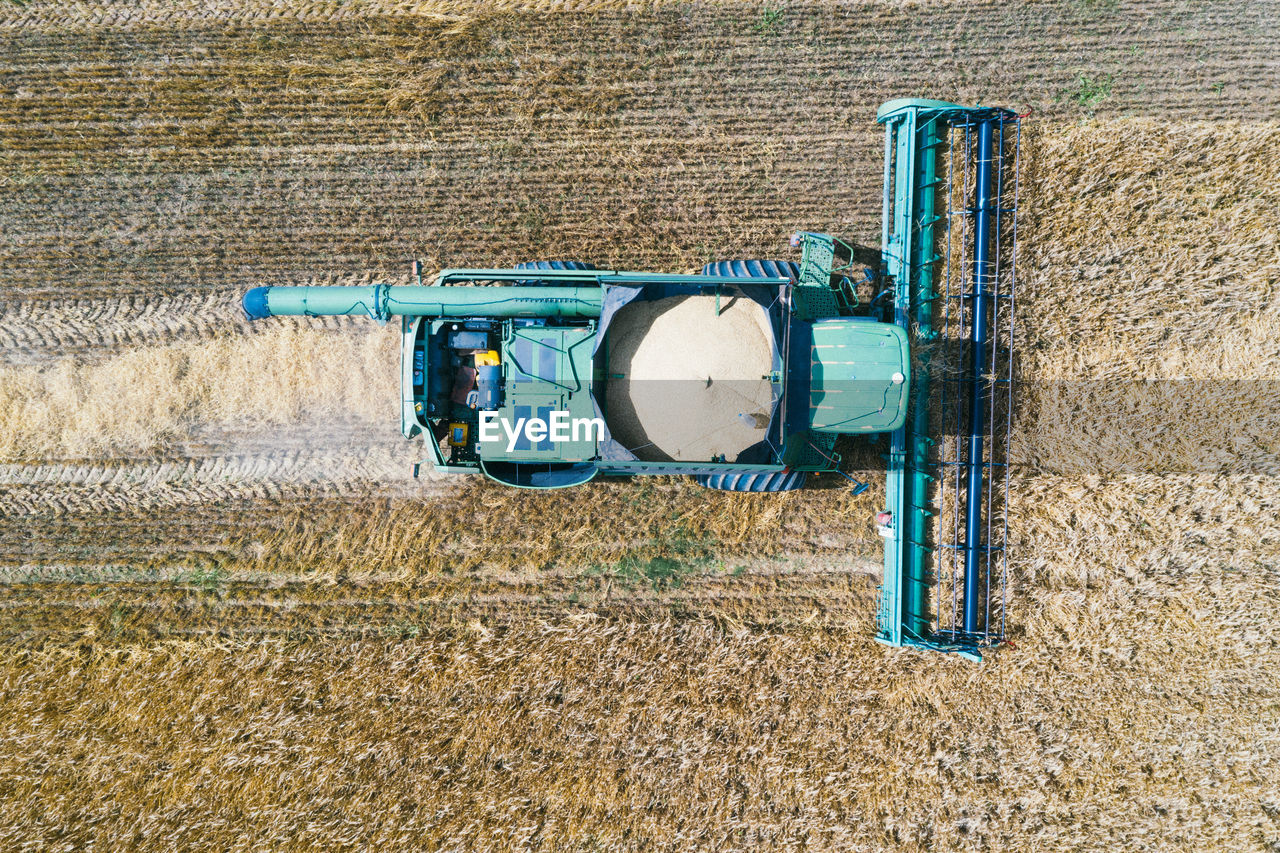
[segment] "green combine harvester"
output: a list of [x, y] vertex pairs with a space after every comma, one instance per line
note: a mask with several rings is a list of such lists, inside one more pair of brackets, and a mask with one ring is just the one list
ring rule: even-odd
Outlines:
[[852, 481], [855, 494], [867, 487], [840, 471], [839, 436], [888, 436], [886, 504], [876, 523], [887, 544], [878, 637], [888, 644], [946, 649], [973, 656], [1004, 637], [1007, 426], [1011, 415], [1012, 363], [1008, 349], [1013, 314], [1019, 118], [1008, 110], [902, 99], [883, 105], [876, 118], [886, 129], [882, 245], [879, 269], [864, 269], [853, 246], [825, 234], [799, 232], [790, 239], [801, 261], [733, 260], [710, 263], [696, 276], [603, 270], [581, 261], [533, 261], [508, 269], [445, 269], [431, 285], [406, 286], [253, 288], [242, 300], [248, 317], [362, 315], [384, 322], [398, 316], [402, 329], [401, 424], [406, 438], [421, 436], [439, 472], [480, 474], [505, 485], [539, 490], [580, 485], [602, 475], [688, 475], [707, 488], [740, 492], [779, 492], [802, 488], [809, 473], [836, 472]]

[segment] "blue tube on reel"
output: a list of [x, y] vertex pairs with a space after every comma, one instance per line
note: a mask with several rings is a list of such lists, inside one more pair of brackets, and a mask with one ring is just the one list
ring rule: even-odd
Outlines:
[[982, 526], [982, 491], [984, 480], [984, 442], [986, 435], [986, 384], [983, 377], [989, 342], [989, 281], [991, 273], [990, 247], [995, 203], [992, 191], [993, 120], [986, 120], [977, 124], [976, 193], [973, 262], [973, 287], [971, 299], [970, 354], [968, 439], [963, 600], [963, 630], [971, 634], [980, 630]]

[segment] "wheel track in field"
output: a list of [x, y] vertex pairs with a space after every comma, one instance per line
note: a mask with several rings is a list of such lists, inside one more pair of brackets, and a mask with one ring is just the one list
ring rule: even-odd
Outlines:
[[0, 517], [140, 510], [175, 509], [239, 499], [254, 499], [281, 502], [317, 497], [431, 496], [446, 488], [443, 479], [425, 473], [417, 482], [411, 479], [390, 482], [371, 478], [366, 471], [333, 475], [326, 472], [352, 470], [352, 458], [332, 455], [297, 453], [267, 457], [218, 457], [141, 465], [104, 466], [100, 465], [66, 466], [54, 465], [0, 466]]
[[[375, 424], [351, 415], [304, 411], [300, 416], [272, 424], [204, 422], [181, 427], [190, 433], [147, 452], [0, 462], [0, 515], [11, 516], [188, 506], [244, 498], [289, 501], [304, 495], [427, 495], [439, 488], [429, 467], [419, 481], [410, 474], [422, 448], [402, 438], [392, 422], [395, 412]], [[183, 344], [270, 332], [280, 327], [274, 323], [249, 324], [240, 314], [238, 292], [127, 295], [119, 298], [16, 299], [0, 307], [0, 359], [16, 369], [45, 369], [69, 362], [73, 367], [96, 364], [124, 351]], [[289, 318], [289, 325], [348, 335], [361, 321], [349, 318]]]
[[777, 563], [759, 565], [746, 572], [690, 577], [674, 588], [624, 583], [608, 578], [547, 574], [528, 579], [507, 578], [484, 580], [434, 579], [405, 584], [388, 581], [322, 583], [294, 580], [225, 581], [195, 572], [147, 582], [73, 583], [11, 583], [0, 607], [0, 642], [40, 642], [83, 635], [124, 633], [132, 637], [268, 634], [380, 634], [471, 622], [493, 625], [514, 618], [550, 618], [624, 613], [661, 618], [684, 615], [716, 616], [740, 622], [785, 623], [819, 619], [866, 619], [874, 592], [872, 566], [851, 563], [799, 571]]
[[47, 460], [29, 463], [0, 463], [0, 516], [147, 510], [247, 499], [286, 501], [311, 496], [429, 496], [447, 487], [445, 479], [425, 464], [416, 480], [411, 473], [420, 453], [419, 443], [406, 440], [387, 425], [335, 419], [321, 422], [310, 421], [265, 428], [206, 425], [191, 437], [148, 457]]
[[447, 489], [447, 479], [425, 468], [417, 480], [408, 473], [413, 462], [388, 453], [372, 460], [319, 451], [286, 451], [268, 455], [220, 456], [141, 463], [0, 465], [0, 517], [8, 517], [180, 509], [237, 500], [253, 499], [279, 503], [325, 497], [432, 497]]
[[[268, 324], [253, 324], [245, 319], [240, 303], [243, 290], [210, 292], [146, 293], [124, 293], [116, 296], [31, 298], [13, 291], [0, 307], [0, 364], [44, 366], [59, 358], [74, 357], [80, 360], [97, 360], [126, 349], [207, 340], [230, 335], [251, 335], [274, 328]], [[308, 328], [340, 331], [348, 329], [358, 320], [342, 317], [296, 318], [290, 321]]]
[[244, 325], [236, 321], [230, 293], [187, 293], [169, 296], [128, 294], [112, 299], [10, 300], [0, 310], [0, 355], [10, 364], [37, 364], [62, 356], [80, 356], [91, 350], [110, 350], [180, 340], [207, 339]]

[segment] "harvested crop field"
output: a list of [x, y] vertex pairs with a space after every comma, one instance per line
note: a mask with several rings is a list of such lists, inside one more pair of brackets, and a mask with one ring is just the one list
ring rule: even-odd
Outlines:
[[[1280, 5], [1184, 2], [548, 4], [299, 3], [41, 3], [0, 5], [0, 294], [0, 638], [0, 844], [17, 849], [1055, 849], [1280, 850], [1280, 468], [1277, 457], [1280, 327], [1273, 307], [1280, 278]], [[250, 285], [406, 281], [411, 257], [433, 268], [573, 257], [621, 268], [692, 271], [713, 258], [788, 256], [785, 237], [798, 227], [878, 242], [883, 139], [872, 121], [878, 103], [905, 94], [1018, 107], [1026, 119], [1012, 506], [1012, 643], [980, 663], [882, 647], [872, 641], [880, 546], [870, 518], [883, 499], [876, 446], [840, 448], [877, 485], [858, 498], [830, 474], [805, 491], [756, 499], [660, 477], [537, 495], [410, 474], [419, 452], [396, 432], [396, 332], [348, 319], [243, 322], [237, 298]]]

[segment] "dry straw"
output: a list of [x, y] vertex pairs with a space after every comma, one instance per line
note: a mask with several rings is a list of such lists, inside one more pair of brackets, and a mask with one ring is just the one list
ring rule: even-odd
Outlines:
[[285, 322], [255, 335], [222, 335], [211, 340], [148, 346], [120, 352], [96, 363], [68, 356], [46, 366], [0, 368], [0, 460], [68, 459], [118, 455], [143, 455], [160, 449], [198, 429], [220, 424], [248, 427], [270, 426], [283, 429], [303, 416], [376, 419], [394, 417], [398, 377], [394, 367], [398, 341], [394, 327], [379, 328], [369, 324], [338, 333]]
[[[102, 0], [74, 3], [34, 0], [0, 7], [0, 29], [56, 29], [100, 27], [208, 27], [212, 22], [226, 25], [307, 22], [340, 22], [391, 16], [402, 16], [434, 21], [454, 22], [479, 15], [515, 13], [555, 13], [615, 10], [637, 5], [626, 0], [445, 0], [253, 0]], [[676, 5], [676, 0], [647, 0], [643, 6]]]
[[1280, 202], [1280, 131], [1271, 123], [1167, 123], [1135, 120], [1092, 124], [1032, 139], [1021, 300], [1018, 375], [1024, 380], [1013, 457], [1024, 464], [1079, 473], [1238, 471], [1275, 473], [1279, 468], [1280, 319], [1273, 308], [1280, 283], [1280, 241], [1273, 214]]
[[[1275, 725], [1280, 531], [1275, 480], [1226, 465], [1220, 472], [1057, 472], [1044, 441], [1083, 448], [1148, 416], [1123, 398], [1052, 397], [1028, 383], [1015, 439], [1022, 466], [1013, 479], [1015, 644], [980, 666], [942, 656], [886, 650], [869, 640], [872, 591], [853, 574], [846, 606], [777, 627], [766, 611], [787, 608], [792, 588], [749, 581], [750, 611], [702, 600], [698, 616], [659, 609], [602, 619], [566, 596], [533, 618], [510, 618], [538, 600], [537, 580], [620, 562], [773, 550], [801, 542], [809, 551], [860, 544], [876, 495], [854, 499], [837, 490], [768, 497], [710, 495], [666, 481], [533, 496], [470, 485], [453, 503], [337, 502], [283, 514], [265, 500], [227, 553], [210, 555], [158, 612], [136, 588], [58, 589], [42, 613], [77, 625], [70, 642], [52, 642], [16, 607], [2, 615], [15, 647], [0, 670], [1, 837], [9, 846], [287, 848], [804, 849], [1267, 849], [1278, 842], [1280, 740]], [[1270, 123], [1213, 125], [1122, 120], [1035, 135], [1029, 145], [1020, 370], [1029, 381], [1273, 378], [1280, 128]], [[138, 352], [99, 366], [62, 365], [4, 373], [7, 455], [154, 447], [208, 417], [284, 422], [310, 404], [385, 413], [366, 383], [329, 370], [383, 370], [395, 357], [377, 331], [327, 335], [291, 330]], [[371, 618], [360, 573], [379, 570], [402, 582], [381, 592], [414, 604], [430, 595], [478, 601], [493, 577], [518, 573], [531, 581], [525, 599], [476, 619]], [[327, 639], [293, 644], [245, 638], [155, 642], [156, 625], [178, 634], [203, 606], [251, 610], [244, 632], [283, 624]], [[253, 572], [293, 578], [308, 571], [332, 580], [331, 603], [306, 625], [286, 621], [321, 584], [258, 597], [223, 582]], [[70, 429], [81, 401], [97, 399], [95, 416]], [[451, 573], [473, 577], [454, 586], [413, 583]], [[80, 436], [92, 426], [108, 425], [101, 440]]]

